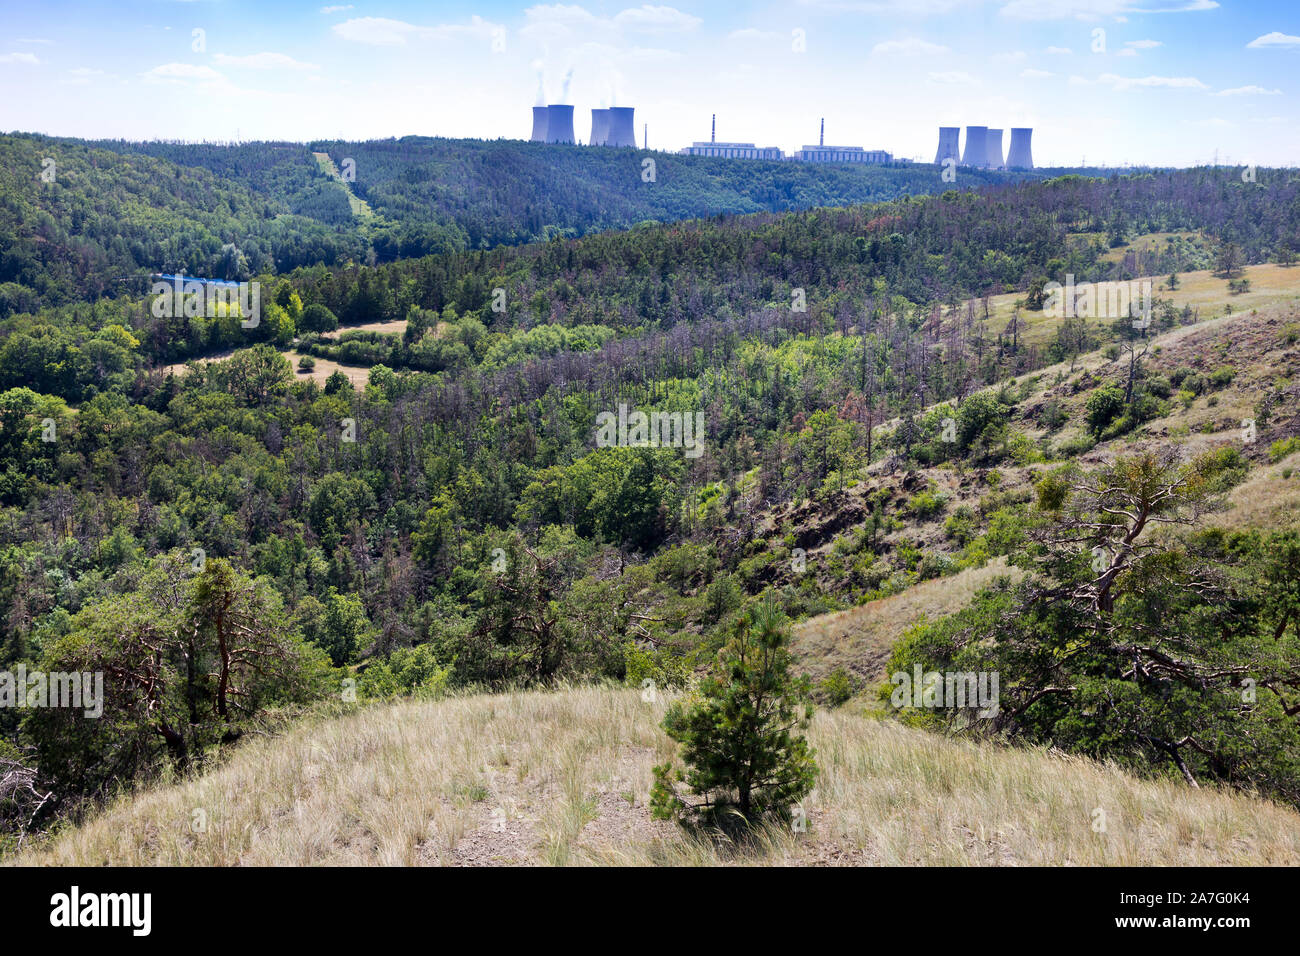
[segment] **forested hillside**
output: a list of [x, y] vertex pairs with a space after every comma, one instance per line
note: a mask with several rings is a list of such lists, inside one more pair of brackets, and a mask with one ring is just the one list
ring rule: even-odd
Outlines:
[[[900, 594], [919, 583], [1008, 559], [1021, 567], [1021, 582], [998, 581], [956, 617], [926, 623], [889, 647], [898, 665], [1003, 671], [1005, 712], [976, 732], [1062, 746], [1149, 773], [1300, 801], [1300, 740], [1293, 711], [1300, 618], [1295, 530], [1214, 524], [1234, 489], [1257, 478], [1288, 501], [1300, 432], [1295, 379], [1300, 326], [1290, 250], [1300, 243], [1299, 185], [1287, 171], [1262, 171], [1253, 185], [1227, 171], [1196, 170], [1112, 179], [1066, 178], [860, 206], [701, 220], [369, 265], [262, 267], [262, 321], [245, 329], [236, 315], [156, 317], [151, 299], [126, 296], [14, 312], [0, 328], [0, 589], [4, 666], [103, 672], [111, 688], [102, 720], [81, 722], [65, 710], [0, 711], [13, 788], [4, 815], [11, 833], [85, 811], [117, 787], [210, 766], [237, 740], [330, 699], [352, 707], [392, 696], [600, 680], [683, 687], [757, 600], [775, 601], [796, 621]], [[1157, 278], [1150, 326], [1122, 314], [1078, 323], [1043, 314], [1044, 281]], [[698, 419], [701, 450], [596, 438], [601, 414], [623, 416], [622, 406]], [[1263, 309], [1200, 328], [1209, 315], [1175, 301], [1188, 272], [1215, 288], [1218, 318], [1267, 270], [1283, 291]], [[863, 659], [817, 675], [822, 702], [873, 701], [881, 673]], [[321, 389], [283, 356], [287, 350], [371, 369], [363, 389], [338, 372]], [[188, 170], [219, 218], [254, 209], [253, 191], [219, 202], [210, 172]], [[163, 364], [223, 348], [230, 357], [165, 377]], [[402, 320], [404, 333], [339, 329], [337, 325]], [[1146, 527], [1187, 529], [1149, 550]], [[310, 219], [301, 235], [353, 237]], [[113, 153], [128, 170], [166, 160]], [[387, 200], [379, 188], [364, 195], [383, 216]], [[1258, 696], [1241, 706], [1247, 677]]]
[[[489, 142], [424, 138], [353, 144], [256, 143], [230, 146], [116, 141], [90, 142], [25, 134], [0, 135], [0, 157], [11, 172], [0, 188], [0, 316], [48, 305], [115, 294], [123, 285], [135, 292], [150, 272], [187, 274], [234, 280], [285, 272], [301, 266], [384, 261], [628, 227], [644, 221], [852, 204], [948, 189], [933, 167], [848, 168], [790, 163], [746, 163], [655, 154], [654, 182], [643, 181], [642, 153], [504, 141]], [[340, 168], [350, 158], [356, 179], [349, 185], [381, 214], [368, 222], [353, 220], [345, 187], [321, 171], [311, 151], [328, 148]], [[963, 171], [959, 188], [971, 188], [1021, 175]]]

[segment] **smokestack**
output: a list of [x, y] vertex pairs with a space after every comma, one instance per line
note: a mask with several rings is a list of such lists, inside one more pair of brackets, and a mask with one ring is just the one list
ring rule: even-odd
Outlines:
[[548, 118], [547, 108], [544, 106], [537, 106], [532, 109], [533, 117], [532, 131], [530, 139], [534, 142], [546, 142], [547, 138]]
[[819, 143], [819, 147], [824, 146], [824, 118], [822, 116], [820, 126]]
[[712, 114], [711, 137], [710, 143], [716, 142], [716, 114]]
[[648, 150], [648, 123], [643, 124], [643, 149]]
[[986, 134], [986, 163], [990, 168], [997, 169], [1003, 168], [1002, 135], [1003, 129], [989, 129]]
[[547, 119], [546, 142], [574, 144], [573, 105], [548, 105], [547, 110]]
[[609, 127], [605, 145], [613, 147], [628, 147], [635, 148], [634, 117], [634, 107], [610, 107], [609, 112]]
[[608, 135], [609, 121], [609, 109], [592, 108], [592, 130], [589, 145], [596, 146], [604, 146]]
[[934, 161], [935, 165], [942, 165], [948, 159], [952, 159], [955, 163], [960, 161], [959, 139], [960, 131], [959, 127], [939, 127], [939, 143]]
[[1012, 128], [1009, 148], [1006, 159], [1006, 168], [1025, 169], [1033, 169], [1033, 163], [1031, 147], [1032, 128]]
[[966, 134], [966, 144], [961, 164], [967, 166], [983, 166], [987, 158], [987, 126], [968, 126]]

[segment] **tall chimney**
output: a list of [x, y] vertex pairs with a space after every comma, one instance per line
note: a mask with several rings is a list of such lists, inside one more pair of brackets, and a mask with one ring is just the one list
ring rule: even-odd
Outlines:
[[716, 142], [716, 114], [712, 114], [711, 137], [710, 143]]
[[824, 117], [822, 117], [821, 122], [819, 138], [819, 147], [824, 145]]

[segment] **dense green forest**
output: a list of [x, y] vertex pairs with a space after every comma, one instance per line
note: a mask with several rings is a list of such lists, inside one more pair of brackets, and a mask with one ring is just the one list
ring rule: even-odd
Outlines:
[[[27, 134], [0, 135], [0, 160], [15, 174], [0, 184], [0, 316], [64, 302], [113, 295], [125, 285], [136, 292], [151, 271], [241, 280], [310, 265], [362, 264], [628, 227], [646, 221], [851, 204], [948, 189], [933, 167], [851, 168], [793, 163], [741, 163], [654, 153], [655, 182], [643, 182], [641, 152], [507, 142], [417, 138], [356, 144], [253, 143], [233, 146], [63, 139]], [[312, 153], [328, 149], [340, 166], [350, 158], [357, 175], [350, 187], [380, 214], [366, 222], [353, 219], [346, 187], [322, 171]], [[958, 186], [965, 189], [1024, 175], [963, 171]]]
[[[1149, 369], [1127, 317], [1099, 331], [1061, 327], [1049, 343], [1029, 345], [988, 311], [990, 294], [1030, 295], [1048, 279], [1108, 280], [1201, 267], [1188, 246], [1170, 242], [1143, 261], [1105, 254], [1134, 235], [1192, 229], [1246, 262], [1270, 261], [1300, 238], [1300, 184], [1285, 171], [1260, 171], [1258, 185], [1209, 169], [1104, 179], [1073, 176], [856, 206], [711, 218], [365, 264], [364, 238], [309, 188], [313, 175], [252, 149], [152, 155], [57, 144], [70, 169], [57, 200], [24, 183], [7, 197], [3, 237], [11, 304], [0, 331], [0, 666], [105, 674], [105, 717], [86, 722], [65, 710], [0, 710], [0, 756], [51, 798], [39, 807], [42, 826], [140, 780], [206, 765], [241, 736], [318, 702], [577, 679], [679, 684], [721, 645], [732, 624], [762, 596], [796, 619], [858, 604], [1007, 555], [1031, 574], [984, 595], [961, 617], [912, 633], [897, 651], [899, 665], [998, 666], [1016, 678], [1001, 731], [1143, 766], [1245, 787], [1297, 800], [1297, 727], [1279, 692], [1243, 723], [1232, 714], [1233, 677], [1266, 672], [1274, 688], [1292, 687], [1296, 621], [1294, 540], [1223, 534], [1112, 567], [1106, 593], [1087, 590], [1088, 550], [1123, 538], [1103, 493], [1149, 496], [1163, 481], [1179, 490], [1152, 505], [1160, 515], [1193, 513], [1241, 480], [1252, 459], [1300, 429], [1290, 382], [1277, 383], [1258, 449], [1119, 466], [1113, 481], [1078, 459], [1097, 442], [1132, 432], [1174, 402], [1177, 384]], [[582, 233], [627, 224], [594, 209], [676, 218], [715, 201], [738, 202], [740, 182], [699, 162], [700, 193], [669, 192], [650, 215], [570, 182], [563, 206], [519, 196], [489, 214], [471, 198], [505, 155], [532, 164], [547, 154], [527, 144], [482, 144], [463, 176], [436, 173], [462, 199], [432, 194], [423, 140], [357, 149], [358, 192], [398, 227], [427, 203], [449, 210], [467, 245], [528, 240], [549, 225]], [[126, 236], [137, 221], [139, 242], [174, 242], [172, 268], [210, 269], [228, 239], [245, 259], [229, 275], [262, 283], [261, 321], [245, 329], [236, 315], [156, 317], [151, 298], [94, 287], [120, 264], [154, 268]], [[1127, 381], [1088, 381], [1089, 435], [1084, 443], [1027, 437], [1025, 419], [1052, 420], [1011, 377], [1102, 344], [1133, 356]], [[701, 417], [707, 452], [597, 442], [597, 416], [626, 407]], [[979, 511], [945, 513], [943, 498], [905, 474], [940, 463], [957, 470], [1032, 469], [1035, 489], [1003, 490], [989, 477]], [[808, 170], [754, 168], [747, 201], [786, 209], [842, 188]], [[337, 372], [320, 388], [281, 354], [293, 343], [302, 352], [371, 368], [362, 389]], [[555, 150], [601, 175], [635, 165], [635, 151]], [[828, 535], [843, 539], [817, 574], [800, 573], [795, 553]], [[1150, 633], [1164, 608], [1189, 624], [1177, 654]], [[161, 365], [227, 347], [229, 359], [164, 376]], [[12, 136], [0, 144], [34, 166], [51, 143]], [[18, 794], [2, 810], [11, 832], [25, 826], [35, 803]], [[949, 541], [940, 549], [905, 530], [942, 517]], [[337, 323], [404, 320], [404, 333], [337, 331]], [[852, 170], [871, 189], [916, 171]], [[1158, 608], [1125, 598], [1149, 580], [1164, 590]], [[1187, 320], [1162, 302], [1148, 335]], [[1200, 589], [1199, 560], [1220, 568], [1219, 592]], [[44, 298], [41, 281], [82, 290], [74, 301]], [[1197, 395], [1228, 387], [1232, 371], [1202, 377]], [[1214, 718], [1214, 740], [1174, 744]], [[507, 166], [507, 180], [547, 183], [545, 175]], [[83, 175], [78, 162], [111, 167], [111, 181]], [[1221, 634], [1272, 636], [1219, 646]], [[1050, 534], [1077, 530], [1071, 549]], [[1205, 680], [1222, 657], [1232, 672]], [[1150, 657], [1127, 672], [1135, 646]], [[809, 510], [833, 516], [810, 530]]]

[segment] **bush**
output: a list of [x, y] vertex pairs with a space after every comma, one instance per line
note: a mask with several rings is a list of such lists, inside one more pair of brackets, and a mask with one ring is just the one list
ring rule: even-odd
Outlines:
[[819, 682], [818, 687], [821, 698], [832, 708], [841, 706], [852, 698], [856, 688], [856, 681], [842, 665], [834, 670]]
[[297, 366], [300, 371], [307, 372], [313, 371], [316, 364], [314, 358], [309, 355], [302, 355], [298, 361]]
[[[790, 675], [789, 628], [770, 601], [753, 609], [736, 623], [732, 640], [720, 651], [712, 673], [702, 680], [696, 695], [673, 703], [663, 720], [663, 728], [682, 748], [682, 757], [689, 768], [683, 775], [671, 761], [655, 767], [651, 801], [654, 818], [716, 824], [739, 822], [744, 825], [787, 819], [791, 808], [813, 788], [818, 769], [806, 738], [798, 732], [809, 725], [808, 680]], [[677, 783], [682, 782], [701, 800], [690, 804], [678, 791]]]
[[1280, 461], [1295, 452], [1300, 450], [1300, 436], [1294, 436], [1289, 438], [1276, 441], [1270, 445], [1269, 453], [1270, 461], [1274, 463]]

